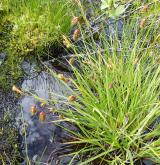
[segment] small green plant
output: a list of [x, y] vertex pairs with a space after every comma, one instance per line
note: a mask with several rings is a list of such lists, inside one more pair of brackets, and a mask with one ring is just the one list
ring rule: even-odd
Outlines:
[[[158, 14], [159, 6], [159, 1], [157, 0], [153, 0], [155, 1], [150, 0], [145, 3], [145, 1], [143, 4], [141, 0], [134, 1], [120, 0], [101, 0], [101, 10], [104, 11], [105, 11], [106, 15], [112, 18], [116, 18], [120, 17], [127, 9], [127, 16], [130, 13], [137, 12], [141, 11], [146, 14], [146, 15], [150, 13], [151, 14]], [[152, 7], [151, 6], [152, 10], [152, 12], [150, 9], [150, 12], [147, 12], [150, 7], [149, 7], [150, 5], [154, 6], [154, 8]], [[128, 7], [130, 7], [129, 11], [128, 8]]]
[[101, 10], [107, 9], [106, 12], [106, 14], [113, 18], [120, 16], [121, 14], [125, 12], [125, 5], [120, 4], [120, 1], [118, 0], [101, 0], [102, 4], [101, 5]]

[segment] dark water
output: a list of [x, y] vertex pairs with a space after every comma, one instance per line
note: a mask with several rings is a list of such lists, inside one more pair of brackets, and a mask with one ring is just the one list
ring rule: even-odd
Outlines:
[[[32, 164], [35, 161], [39, 161], [43, 164], [48, 162], [50, 164], [60, 164], [64, 165], [69, 163], [70, 157], [58, 157], [64, 152], [63, 147], [64, 149], [64, 144], [62, 144], [63, 139], [65, 139], [68, 133], [60, 127], [50, 122], [58, 119], [58, 115], [50, 112], [47, 105], [43, 107], [41, 106], [41, 102], [33, 96], [29, 94], [20, 98], [19, 103], [21, 110], [17, 118], [18, 123], [20, 123], [21, 127], [20, 131], [22, 135], [25, 135], [24, 142], [25, 147], [24, 151], [24, 155], [28, 155], [30, 160], [32, 160]], [[28, 77], [23, 81], [22, 86], [22, 90], [33, 93], [42, 99], [46, 100], [49, 99], [53, 99], [53, 93], [56, 94], [65, 96], [65, 95], [71, 93], [64, 86], [51, 75], [44, 71], [42, 71], [38, 74], [35, 70], [36, 65], [29, 66], [30, 70], [25, 70], [30, 73]], [[39, 113], [43, 110], [46, 114], [46, 122], [39, 122]], [[32, 106], [36, 106], [38, 113], [32, 117], [30, 110]], [[61, 123], [61, 125], [75, 129], [73, 126], [70, 126], [66, 123]], [[55, 104], [54, 107], [57, 108], [62, 105], [59, 104]], [[22, 164], [26, 164], [26, 160], [25, 162]]]

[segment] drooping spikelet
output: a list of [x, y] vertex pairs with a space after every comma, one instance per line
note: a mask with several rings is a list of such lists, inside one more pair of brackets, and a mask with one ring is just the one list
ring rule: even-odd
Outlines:
[[36, 106], [32, 106], [30, 112], [31, 110], [31, 114], [34, 115], [39, 111], [37, 110]]
[[39, 115], [39, 119], [42, 123], [43, 122], [46, 120], [46, 113], [42, 111]]
[[76, 29], [73, 34], [73, 40], [76, 41], [80, 36], [80, 29]]
[[68, 97], [68, 101], [71, 102], [76, 101], [76, 96], [72, 95]]
[[12, 91], [13, 91], [19, 94], [23, 95], [25, 93], [19, 89], [19, 88], [14, 85], [13, 84]]

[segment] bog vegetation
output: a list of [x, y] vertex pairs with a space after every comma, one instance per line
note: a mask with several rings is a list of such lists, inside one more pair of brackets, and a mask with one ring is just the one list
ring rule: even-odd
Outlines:
[[[81, 32], [81, 37], [79, 40], [82, 42], [83, 48], [79, 49], [72, 44], [72, 48], [75, 56], [68, 61], [73, 71], [73, 77], [70, 78], [70, 83], [65, 85], [72, 91], [72, 95], [61, 99], [64, 103], [63, 108], [58, 110], [63, 116], [63, 119], [70, 122], [79, 128], [79, 132], [75, 132], [68, 130], [73, 135], [73, 139], [68, 144], [79, 146], [75, 152], [69, 154], [74, 156], [70, 164], [73, 160], [80, 156], [80, 164], [133, 164], [140, 163], [145, 160], [149, 160], [155, 163], [160, 163], [160, 135], [159, 131], [160, 127], [159, 121], [160, 109], [159, 91], [160, 77], [159, 53], [160, 35], [160, 24], [158, 12], [160, 5], [158, 1], [153, 2], [140, 6], [140, 3], [134, 3], [130, 10], [124, 9], [123, 12], [119, 12], [117, 1], [102, 1], [102, 9], [108, 8], [107, 16], [123, 21], [123, 28], [119, 31], [116, 21], [108, 26], [102, 26], [98, 34], [98, 42], [90, 26], [90, 21], [83, 15], [86, 22], [86, 28], [89, 29], [87, 36], [85, 29], [80, 24]], [[110, 28], [110, 32], [109, 36], [106, 35], [106, 28]], [[120, 14], [127, 13], [131, 16], [128, 18]], [[79, 5], [83, 13], [83, 7], [80, 2]], [[125, 7], [127, 5], [122, 5], [121, 9]], [[62, 81], [66, 83], [64, 78]]]
[[60, 0], [53, 0], [55, 1], [49, 0], [44, 1], [42, 0], [30, 0], [32, 1], [24, 0], [2, 0], [0, 3], [0, 20], [1, 18], [0, 27], [1, 35], [0, 42], [1, 48], [0, 46], [1, 51], [5, 51], [7, 55], [7, 59], [2, 67], [2, 71], [0, 75], [0, 84], [4, 86], [3, 84], [7, 82], [14, 83], [14, 80], [16, 80], [22, 76], [21, 63], [24, 59], [24, 58], [28, 59], [34, 57], [40, 56], [43, 49], [48, 47], [52, 47], [52, 49], [56, 49], [62, 41], [62, 34], [68, 35], [70, 31], [71, 19], [71, 11], [73, 11], [73, 5], [70, 1]]
[[159, 47], [157, 47], [157, 38], [152, 38], [151, 33], [154, 37], [158, 35], [160, 26], [153, 20], [151, 20], [151, 25], [141, 30], [139, 27], [139, 22], [136, 20], [127, 21], [123, 29], [121, 39], [118, 38], [117, 34], [108, 40], [106, 40], [105, 32], [99, 36], [100, 41], [98, 47], [92, 39], [84, 43], [85, 47], [82, 52], [75, 50], [76, 55], [75, 60], [79, 61], [79, 68], [73, 65], [72, 66], [74, 73], [73, 77], [70, 80], [73, 87], [71, 90], [75, 99], [68, 102], [68, 99], [64, 100], [65, 104], [63, 108], [59, 110], [59, 113], [63, 114], [64, 118], [77, 126], [81, 130], [78, 132], [72, 132], [74, 140], [67, 143], [72, 144], [76, 144], [81, 146], [73, 153], [72, 153], [75, 159], [77, 155], [81, 155], [82, 161], [80, 164], [88, 164], [92, 161], [92, 164], [134, 164], [145, 159], [153, 160], [153, 162], [160, 163], [160, 132], [159, 118], [160, 112], [159, 91], [160, 77], [159, 52]]
[[[46, 100], [46, 103], [53, 107], [55, 103], [59, 102], [64, 104], [61, 108], [56, 110], [61, 117], [59, 121], [52, 121], [56, 122], [66, 121], [76, 126], [79, 130], [77, 133], [65, 128], [72, 136], [71, 140], [66, 142], [72, 146], [76, 146], [74, 152], [68, 154], [74, 156], [70, 163], [71, 165], [74, 159], [79, 158], [79, 164], [83, 165], [92, 164], [96, 165], [103, 164], [111, 164], [115, 165], [122, 164], [129, 164], [133, 165], [137, 163], [141, 164], [145, 160], [149, 160], [155, 163], [160, 163], [160, 125], [159, 121], [160, 113], [160, 92], [159, 88], [160, 80], [160, 17], [159, 13], [160, 7], [160, 1], [156, 0], [152, 1], [142, 2], [141, 0], [133, 1], [102, 0], [102, 3], [97, 5], [91, 4], [90, 14], [85, 7], [85, 0], [82, 4], [80, 0], [70, 1], [57, 1], [53, 4], [51, 0], [43, 1], [26, 1], [22, 4], [15, 0], [14, 5], [12, 1], [2, 1], [1, 5], [4, 23], [2, 27], [10, 37], [3, 38], [8, 40], [7, 49], [14, 52], [8, 56], [13, 62], [22, 57], [28, 55], [33, 51], [50, 43], [56, 46], [62, 38], [65, 49], [69, 49], [72, 53], [71, 57], [68, 61], [68, 67], [70, 67], [73, 73], [71, 77], [66, 77], [62, 74], [58, 75], [53, 70], [49, 71], [66, 86], [71, 91], [72, 95], [61, 96], [57, 95], [54, 100]], [[72, 21], [69, 13], [70, 7], [74, 4], [77, 8], [77, 12], [75, 12]], [[67, 35], [71, 29], [70, 24], [74, 25], [75, 29], [72, 36]], [[40, 120], [47, 120], [45, 111], [40, 115]], [[121, 22], [121, 27], [118, 26]]]

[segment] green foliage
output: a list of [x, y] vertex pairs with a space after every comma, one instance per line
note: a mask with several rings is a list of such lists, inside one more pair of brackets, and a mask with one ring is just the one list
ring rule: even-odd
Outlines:
[[41, 52], [44, 48], [47, 49], [47, 45], [55, 49], [60, 45], [58, 45], [62, 40], [62, 34], [68, 35], [70, 31], [71, 27], [71, 12], [73, 9], [73, 4], [68, 0], [67, 1], [63, 0], [18, 0], [2, 0], [0, 3], [0, 51], [7, 52], [7, 58], [3, 65], [0, 66], [1, 73], [0, 74], [0, 86], [6, 87], [6, 83], [12, 84], [16, 82], [21, 76], [23, 72], [21, 68], [21, 64], [24, 59], [25, 58], [29, 59], [31, 55], [37, 56], [41, 55], [45, 56]]
[[103, 12], [104, 10], [107, 15], [108, 16], [112, 18], [116, 18], [118, 17], [125, 12], [129, 5], [131, 8], [126, 12], [134, 12], [135, 9], [136, 13], [138, 11], [144, 7], [144, 5], [147, 5], [148, 8], [150, 8], [149, 6], [152, 5], [151, 7], [151, 11], [150, 9], [149, 13], [147, 8], [145, 12], [145, 15], [153, 14], [151, 15], [155, 14], [154, 15], [159, 13], [159, 7], [160, 9], [159, 2], [158, 0], [149, 0], [145, 3], [144, 1], [143, 4], [141, 0], [132, 1], [122, 0], [101, 0], [101, 9]]
[[30, 0], [32, 1], [24, 0], [19, 1], [17, 0], [2, 0], [2, 7], [4, 11], [8, 11], [4, 19], [10, 22], [11, 25], [13, 26], [10, 35], [10, 41], [8, 45], [8, 48], [16, 53], [20, 55], [25, 55], [33, 51], [38, 48], [50, 43], [54, 44], [60, 40], [61, 39], [61, 35], [59, 34], [65, 33], [63, 34], [68, 34], [70, 30], [70, 21], [71, 17], [69, 12], [71, 9], [71, 3], [67, 1], [61, 0], [52, 1], [50, 0], [45, 1], [41, 0]]
[[123, 5], [119, 4], [119, 1], [117, 0], [101, 0], [102, 2], [101, 6], [101, 10], [103, 10], [107, 8], [106, 12], [108, 16], [114, 18], [119, 16], [123, 13], [125, 12], [125, 5]]
[[64, 115], [64, 120], [69, 121], [77, 126], [80, 132], [68, 131], [73, 134], [74, 140], [68, 143], [71, 144], [76, 144], [80, 146], [73, 154], [74, 155], [73, 160], [78, 155], [82, 155], [81, 165], [92, 163], [93, 164], [135, 164], [138, 160], [149, 159], [156, 163], [160, 163], [160, 125], [158, 119], [160, 115], [160, 104], [159, 100], [160, 92], [159, 88], [160, 80], [159, 49], [157, 46], [157, 38], [153, 36], [159, 36], [160, 26], [160, 22], [157, 22], [156, 19], [150, 20], [150, 25], [141, 30], [139, 27], [139, 21], [135, 18], [125, 23], [122, 33], [122, 38], [120, 39], [115, 35], [107, 41], [105, 33], [99, 34], [99, 47], [92, 37], [90, 40], [84, 40], [84, 49], [80, 52], [75, 48], [75, 55], [79, 65], [78, 68], [71, 64], [74, 74], [71, 82], [73, 90], [67, 85], [73, 96], [77, 97], [76, 101], [68, 102], [68, 99], [63, 97], [63, 107], [58, 111]]

